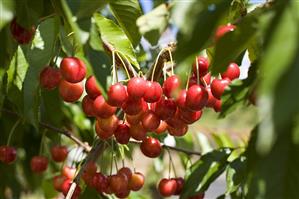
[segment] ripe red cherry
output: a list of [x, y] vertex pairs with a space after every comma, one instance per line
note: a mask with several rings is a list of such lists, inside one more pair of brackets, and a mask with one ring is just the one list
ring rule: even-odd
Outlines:
[[59, 69], [48, 66], [47, 66], [41, 71], [40, 76], [40, 85], [44, 88], [50, 90], [54, 89], [55, 88], [59, 85], [60, 82], [62, 77], [61, 76]]
[[191, 74], [193, 75], [189, 78], [188, 88], [189, 88], [194, 85], [197, 85], [197, 78], [195, 74]]
[[108, 118], [112, 116], [115, 112], [117, 108], [109, 105], [105, 100], [103, 96], [101, 95], [95, 99], [93, 104], [94, 106], [94, 112], [96, 115], [97, 116], [101, 118]]
[[208, 98], [208, 94], [206, 90], [201, 86], [197, 85], [193, 85], [188, 89], [186, 99], [186, 106], [190, 109], [194, 111], [196, 111], [200, 110], [206, 105]]
[[71, 83], [77, 83], [81, 81], [85, 78], [86, 72], [86, 67], [82, 60], [78, 59], [80, 58], [72, 57], [67, 57], [62, 59], [60, 66], [60, 70], [62, 75], [65, 80]]
[[211, 91], [214, 97], [218, 99], [221, 99], [221, 97], [225, 90], [225, 88], [229, 85], [230, 81], [231, 80], [225, 79], [214, 79], [211, 84]]
[[227, 69], [224, 73], [221, 74], [221, 76], [223, 79], [227, 78], [231, 80], [231, 81], [235, 79], [239, 78], [240, 74], [240, 70], [239, 66], [235, 63], [230, 63]]
[[126, 117], [126, 121], [131, 125], [135, 125], [139, 124], [141, 120], [144, 113], [143, 111], [139, 112], [138, 114], [134, 115], [130, 115], [126, 114], [125, 119]]
[[101, 92], [97, 84], [96, 79], [94, 76], [91, 76], [86, 80], [85, 85], [85, 89], [90, 98], [94, 99], [98, 97], [100, 94], [101, 96]]
[[167, 127], [169, 134], [173, 136], [183, 136], [187, 133], [188, 129], [188, 126], [186, 125], [180, 128], [174, 128], [170, 126]]
[[154, 131], [158, 134], [160, 134], [166, 131], [167, 129], [167, 123], [165, 121], [161, 121], [159, 127]]
[[176, 99], [176, 103], [178, 107], [182, 109], [186, 109], [186, 99], [187, 93], [186, 89], [182, 89], [184, 90], [181, 90], [177, 98]]
[[60, 95], [65, 102], [74, 102], [78, 100], [81, 96], [83, 92], [83, 88], [82, 83], [70, 83], [64, 80], [61, 80], [59, 86], [59, 91]]
[[188, 198], [189, 199], [204, 199], [204, 195], [206, 195], [204, 193], [200, 193], [196, 195]]
[[89, 186], [93, 186], [93, 177], [96, 173], [97, 169], [96, 164], [92, 161], [90, 162], [88, 162], [83, 172], [82, 177], [82, 178], [87, 185]]
[[173, 75], [169, 77], [164, 81], [163, 86], [163, 93], [169, 98], [176, 96], [178, 94], [180, 86], [180, 80], [178, 76], [174, 75]]
[[130, 79], [127, 86], [127, 91], [129, 95], [129, 98], [134, 99], [134, 100], [141, 99], [144, 95], [146, 87], [146, 82], [143, 78], [137, 77], [133, 77], [135, 78]]
[[110, 181], [110, 185], [112, 192], [116, 194], [121, 193], [128, 189], [128, 180], [126, 176], [127, 175], [121, 174], [115, 174], [117, 175], [112, 175]]
[[94, 109], [94, 100], [92, 99], [87, 95], [85, 96], [84, 97], [82, 101], [82, 107], [83, 111], [86, 115], [90, 117], [95, 116]]
[[159, 140], [155, 138], [149, 137], [148, 137], [144, 140], [143, 140], [140, 146], [140, 148], [143, 154], [148, 157], [153, 158], [158, 157], [161, 153], [162, 148]]
[[51, 153], [52, 159], [56, 162], [63, 162], [66, 158], [68, 154], [68, 150], [66, 146], [61, 146], [55, 145], [57, 146], [53, 146], [51, 149]]
[[34, 156], [31, 160], [30, 167], [31, 165], [31, 170], [36, 173], [41, 173], [45, 171], [47, 169], [48, 165], [48, 158], [43, 156]]
[[169, 118], [174, 116], [176, 112], [177, 108], [175, 101], [172, 99], [166, 99], [163, 97], [155, 104], [154, 109], [153, 109], [156, 114], [157, 115], [159, 116], [161, 120], [165, 120]]
[[146, 137], [147, 132], [146, 131], [142, 125], [140, 124], [136, 124], [138, 125], [134, 125], [130, 126], [130, 136], [135, 139], [141, 141], [145, 139]]
[[216, 100], [216, 102], [215, 102], [213, 107], [215, 112], [221, 112], [221, 108], [222, 104], [221, 100]]
[[184, 184], [184, 179], [181, 177], [173, 179], [175, 180], [177, 185], [176, 190], [174, 194], [175, 195], [180, 195], [182, 191]]
[[111, 117], [107, 118], [98, 118], [97, 121], [99, 125], [102, 130], [102, 131], [106, 131], [113, 132], [117, 129], [119, 121], [116, 115], [112, 115]]
[[179, 114], [180, 114], [178, 110], [174, 116], [169, 118], [166, 120], [164, 121], [166, 122], [168, 126], [170, 126], [174, 128], [181, 128], [187, 125], [185, 123], [183, 120], [182, 121]]
[[207, 73], [207, 74], [200, 78], [201, 85], [206, 86], [206, 85], [210, 85], [211, 81], [211, 73]]
[[163, 93], [163, 91], [159, 83], [157, 82], [151, 81], [147, 81], [145, 86], [146, 88], [145, 92], [143, 97], [145, 101], [149, 103], [153, 103], [159, 101]]
[[159, 126], [160, 122], [160, 118], [157, 116], [156, 115], [152, 110], [148, 110], [147, 112], [143, 114], [142, 120], [142, 124], [145, 130], [149, 131], [153, 131], [157, 129]]
[[[68, 179], [64, 181], [62, 185], [62, 192], [64, 196], [67, 196], [67, 194], [70, 188], [71, 188], [72, 182]], [[76, 185], [76, 187], [71, 198], [72, 199], [78, 199], [80, 195], [81, 191], [81, 189], [79, 185]]]
[[10, 164], [14, 162], [16, 159], [16, 149], [14, 147], [6, 146], [0, 146], [0, 161], [1, 161], [6, 164]]
[[116, 83], [116, 84], [110, 86], [110, 87], [107, 94], [108, 96], [108, 100], [107, 102], [112, 106], [121, 107], [123, 103], [127, 101], [128, 97], [127, 91], [125, 86], [120, 83]]
[[98, 191], [96, 192], [103, 193], [106, 189], [107, 191], [107, 189], [109, 185], [107, 177], [105, 176], [100, 172], [96, 173], [95, 173], [93, 177], [92, 182], [93, 187]]
[[121, 167], [123, 168], [119, 169], [118, 174], [122, 174], [126, 176], [128, 180], [129, 181], [130, 181], [132, 177], [132, 172], [130, 168], [126, 167]]
[[213, 95], [210, 87], [207, 87], [206, 89], [208, 93], [208, 100], [206, 106], [209, 107], [213, 108], [216, 101], [217, 100]]
[[231, 24], [226, 24], [228, 25], [222, 25], [217, 28], [215, 35], [215, 41], [217, 41], [223, 36], [227, 33], [235, 30], [236, 26]]
[[100, 138], [103, 140], [106, 140], [113, 136], [113, 131], [103, 131], [100, 127], [98, 120], [95, 125], [95, 129], [96, 133], [99, 137]]
[[175, 180], [173, 179], [169, 179], [163, 178], [159, 183], [158, 187], [159, 191], [159, 192], [163, 197], [167, 197], [171, 196], [175, 194], [177, 188], [177, 184]]
[[129, 182], [129, 189], [131, 189], [133, 191], [138, 191], [143, 187], [144, 183], [144, 176], [143, 174], [139, 172], [134, 172], [136, 173], [133, 173], [131, 178]]
[[62, 186], [63, 182], [67, 179], [65, 176], [59, 175], [57, 177], [56, 175], [53, 179], [53, 185], [56, 191], [61, 192], [62, 190]]
[[71, 180], [75, 178], [76, 170], [76, 168], [68, 166], [64, 166], [61, 172], [63, 176], [64, 176], [68, 179], [72, 179]]
[[127, 124], [123, 123], [122, 124], [118, 124], [118, 126], [115, 132], [114, 131], [114, 135], [118, 143], [123, 144], [128, 144], [130, 137], [131, 137], [130, 132], [130, 128]]
[[16, 41], [20, 44], [25, 44], [29, 43], [32, 39], [34, 35], [35, 31], [35, 26], [32, 25], [30, 28], [25, 28], [18, 24], [16, 19], [17, 18], [13, 19], [10, 25], [10, 30], [12, 35]]
[[128, 188], [119, 193], [117, 193], [114, 195], [118, 198], [122, 198], [120, 199], [125, 198], [126, 198], [130, 195], [130, 191]]
[[202, 111], [195, 111], [195, 112], [187, 110], [180, 110], [179, 112], [180, 118], [183, 122], [187, 124], [191, 124], [200, 119], [202, 114]]
[[[197, 61], [198, 65], [198, 72], [200, 77], [202, 77], [206, 75], [208, 73], [209, 63], [208, 59], [202, 56], [197, 56], [196, 61]], [[195, 75], [196, 77], [197, 75], [197, 71], [196, 73], [197, 69], [196, 62], [194, 63], [193, 64], [193, 71]]]
[[142, 99], [137, 100], [133, 100], [129, 98], [122, 106], [123, 111], [127, 114], [131, 115], [135, 115], [140, 113], [142, 111], [146, 109], [147, 109], [147, 105], [145, 101]]

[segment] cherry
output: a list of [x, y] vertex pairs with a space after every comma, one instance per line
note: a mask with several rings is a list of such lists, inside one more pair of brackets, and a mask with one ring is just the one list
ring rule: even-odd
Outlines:
[[117, 175], [112, 175], [110, 181], [110, 186], [113, 193], [118, 194], [123, 192], [128, 189], [128, 180], [126, 175], [122, 174], [115, 174]]
[[207, 74], [200, 78], [201, 85], [206, 86], [206, 85], [210, 85], [211, 81], [211, 73], [207, 73]]
[[53, 146], [51, 149], [51, 153], [52, 159], [56, 162], [62, 162], [66, 159], [68, 154], [68, 150], [66, 146], [61, 146], [55, 145], [57, 146]]
[[178, 76], [174, 75], [173, 75], [169, 77], [164, 81], [163, 86], [163, 91], [166, 97], [167, 96], [169, 98], [173, 97], [173, 96], [177, 95], [178, 92], [180, 87], [180, 80]]
[[188, 129], [188, 126], [186, 125], [180, 128], [174, 128], [170, 126], [168, 126], [168, 131], [170, 135], [175, 136], [183, 136], [187, 133]]
[[222, 95], [224, 92], [226, 87], [230, 84], [230, 80], [226, 79], [214, 79], [211, 84], [211, 91], [214, 97], [220, 100]]
[[142, 124], [145, 130], [149, 131], [153, 131], [157, 129], [159, 126], [160, 122], [160, 118], [157, 116], [156, 115], [152, 110], [148, 110], [147, 112], [143, 114], [142, 120]]
[[177, 185], [176, 190], [174, 194], [175, 195], [180, 195], [182, 191], [184, 184], [184, 179], [181, 177], [173, 179], [175, 180]]
[[147, 81], [145, 86], [146, 88], [145, 92], [143, 97], [145, 101], [149, 103], [153, 103], [159, 101], [163, 93], [163, 91], [159, 83], [157, 82], [151, 81]]
[[75, 83], [75, 84], [67, 82], [68, 81], [62, 80], [61, 79], [59, 86], [59, 91], [60, 95], [65, 102], [74, 102], [78, 100], [81, 96], [83, 92], [83, 88], [82, 83]]
[[127, 85], [127, 91], [129, 95], [130, 98], [134, 100], [141, 99], [144, 95], [146, 87], [146, 82], [143, 78], [137, 77], [133, 77], [135, 78], [130, 79]]
[[206, 89], [208, 93], [208, 100], [206, 106], [209, 107], [214, 107], [214, 105], [217, 99], [213, 96], [212, 92], [210, 87], [207, 87]]
[[86, 80], [85, 85], [85, 89], [90, 98], [95, 99], [102, 94], [101, 93], [101, 92], [97, 84], [96, 79], [94, 76], [91, 76]]
[[[62, 192], [64, 196], [67, 196], [67, 194], [69, 190], [70, 189], [72, 184], [71, 180], [68, 179], [64, 181], [62, 185]], [[76, 185], [76, 187], [71, 198], [72, 199], [78, 199], [80, 195], [81, 191], [81, 189], [79, 185]]]
[[97, 116], [101, 118], [108, 118], [115, 114], [117, 108], [109, 105], [105, 100], [103, 96], [101, 95], [95, 99], [93, 104], [94, 106], [94, 112], [96, 115]]
[[111, 117], [107, 118], [99, 118], [98, 117], [97, 122], [102, 131], [106, 131], [113, 132], [117, 129], [119, 121], [116, 115], [112, 115]]
[[55, 88], [59, 85], [60, 82], [62, 77], [61, 76], [59, 69], [48, 66], [47, 66], [41, 71], [40, 76], [40, 83], [42, 87], [48, 90], [51, 90]]
[[118, 126], [115, 132], [114, 131], [114, 135], [118, 143], [123, 144], [128, 144], [130, 137], [131, 137], [130, 132], [130, 128], [127, 124], [123, 123], [122, 124], [118, 124]]
[[215, 41], [217, 41], [226, 34], [226, 33], [231, 32], [235, 30], [236, 26], [231, 24], [225, 24], [227, 25], [222, 25], [218, 27], [215, 33]]
[[179, 112], [178, 110], [175, 115], [172, 117], [164, 121], [166, 122], [168, 126], [170, 126], [174, 128], [182, 128], [187, 125], [185, 123], [180, 117]]
[[86, 67], [83, 61], [78, 58], [74, 57], [65, 57], [67, 58], [63, 58], [60, 64], [60, 70], [62, 75], [65, 80], [71, 83], [77, 83], [81, 81], [85, 78], [86, 72]]
[[123, 190], [122, 192], [118, 193], [115, 194], [116, 197], [121, 198], [127, 198], [130, 194], [130, 190], [128, 189]]
[[213, 107], [215, 112], [221, 112], [221, 107], [222, 103], [221, 100], [216, 100], [216, 101]]
[[176, 103], [178, 107], [182, 109], [186, 109], [186, 101], [187, 91], [188, 90], [184, 89], [182, 90], [181, 90], [177, 98], [176, 99]]
[[113, 131], [103, 131], [100, 126], [99, 122], [97, 121], [95, 125], [95, 129], [96, 133], [100, 139], [101, 138], [102, 140], [106, 140], [113, 136]]
[[[206, 75], [208, 73], [209, 63], [208, 59], [202, 56], [197, 56], [196, 58], [197, 64], [198, 62], [198, 72], [200, 77], [202, 77]], [[197, 72], [195, 71], [197, 71], [196, 62], [194, 63], [193, 64], [193, 71], [195, 75], [196, 76], [197, 76]]]
[[97, 190], [97, 192], [101, 193], [108, 189], [109, 183], [107, 177], [105, 176], [100, 172], [96, 173], [95, 173], [93, 177], [92, 182], [93, 187]]
[[126, 167], [121, 167], [123, 168], [119, 169], [118, 174], [122, 174], [126, 176], [128, 180], [129, 181], [130, 181], [132, 177], [132, 172], [130, 168]]
[[139, 112], [138, 114], [134, 115], [128, 115], [127, 113], [125, 117], [127, 122], [132, 125], [136, 125], [140, 123], [141, 120], [144, 113], [143, 111]]
[[88, 162], [83, 172], [82, 177], [82, 178], [87, 185], [92, 187], [93, 185], [93, 177], [96, 173], [97, 169], [96, 164], [93, 162]]
[[31, 160], [30, 167], [31, 165], [31, 170], [36, 173], [41, 173], [45, 171], [47, 169], [48, 165], [48, 158], [43, 156], [34, 156]]
[[199, 84], [197, 82], [197, 77], [194, 73], [189, 79], [188, 88], [189, 88], [194, 85], [195, 85]]
[[231, 81], [235, 79], [239, 78], [240, 74], [240, 70], [239, 66], [235, 63], [230, 63], [228, 67], [225, 72], [221, 74], [221, 76], [223, 79], [227, 78], [231, 80]]
[[160, 193], [163, 197], [168, 197], [174, 195], [176, 191], [177, 187], [177, 185], [176, 180], [172, 179], [168, 179], [164, 178], [159, 182], [158, 188]]
[[130, 128], [130, 136], [135, 139], [141, 141], [145, 139], [146, 137], [147, 132], [146, 131], [142, 125], [140, 124], [136, 124], [138, 125], [132, 125]]
[[90, 117], [95, 116], [94, 109], [94, 100], [87, 95], [85, 96], [84, 97], [82, 101], [82, 107], [83, 111], [86, 115]]
[[0, 146], [0, 161], [1, 161], [6, 164], [10, 164], [14, 162], [16, 159], [16, 155], [17, 153], [15, 148], [13, 147], [8, 146], [4, 145], [2, 146]]
[[111, 188], [111, 180], [112, 176], [110, 175], [111, 176], [107, 176], [107, 185], [109, 186], [106, 186], [103, 192], [107, 194], [113, 194], [113, 192]]
[[11, 23], [10, 26], [10, 30], [12, 34], [12, 35], [16, 41], [20, 44], [25, 44], [29, 43], [32, 39], [34, 35], [35, 31], [35, 26], [32, 25], [30, 28], [25, 28], [18, 24], [16, 18], [14, 18]]
[[193, 85], [188, 89], [186, 99], [186, 106], [192, 110], [195, 111], [201, 110], [206, 104], [208, 99], [208, 94], [206, 90], [201, 86], [197, 85]]
[[200, 193], [196, 195], [188, 198], [189, 199], [204, 199], [204, 195], [206, 195], [204, 193]]
[[148, 157], [153, 158], [157, 157], [161, 154], [162, 148], [159, 140], [155, 138], [149, 137], [148, 137], [144, 140], [143, 140], [140, 146], [140, 148], [143, 154]]
[[133, 172], [131, 179], [129, 181], [129, 189], [133, 191], [138, 191], [143, 187], [144, 183], [144, 176], [143, 174], [139, 172], [135, 172], [134, 174]]
[[153, 109], [156, 114], [157, 115], [159, 116], [161, 120], [165, 120], [169, 118], [174, 116], [176, 112], [177, 108], [175, 101], [172, 99], [165, 99], [163, 96], [155, 105]]
[[160, 134], [166, 131], [167, 129], [167, 123], [165, 121], [161, 121], [159, 127], [154, 131], [158, 134]]
[[63, 182], [67, 179], [65, 176], [59, 175], [57, 177], [56, 175], [53, 179], [53, 185], [56, 191], [61, 192], [62, 190], [62, 186]]
[[68, 179], [72, 179], [71, 180], [75, 178], [76, 172], [76, 168], [71, 167], [67, 166], [64, 166], [61, 172], [63, 176], [64, 176]]
[[135, 115], [140, 113], [142, 111], [146, 109], [147, 109], [147, 105], [145, 101], [142, 99], [137, 100], [133, 100], [129, 98], [128, 101], [125, 102], [122, 106], [123, 111], [127, 114], [131, 115]]
[[185, 123], [187, 124], [191, 124], [200, 119], [202, 114], [202, 111], [197, 111], [193, 112], [188, 110], [179, 110], [180, 119]]
[[127, 91], [125, 86], [120, 83], [117, 83], [111, 86], [110, 87], [107, 94], [108, 96], [108, 100], [107, 102], [112, 106], [121, 107], [123, 103], [127, 101], [128, 97]]

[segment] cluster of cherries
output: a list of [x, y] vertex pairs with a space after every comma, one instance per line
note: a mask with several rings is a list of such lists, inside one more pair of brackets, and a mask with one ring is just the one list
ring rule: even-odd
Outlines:
[[19, 44], [25, 44], [29, 43], [32, 39], [34, 35], [36, 29], [35, 26], [32, 26], [28, 28], [26, 28], [22, 26], [18, 23], [16, 18], [15, 18], [11, 21], [10, 26], [10, 30], [13, 37]]

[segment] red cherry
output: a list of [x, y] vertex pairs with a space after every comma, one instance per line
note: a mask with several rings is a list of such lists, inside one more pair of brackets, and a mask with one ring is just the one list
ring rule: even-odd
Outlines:
[[160, 134], [166, 131], [167, 129], [167, 123], [165, 121], [161, 121], [159, 127], [154, 131], [158, 134]]
[[176, 100], [176, 103], [178, 107], [182, 109], [186, 109], [186, 99], [187, 93], [186, 89], [182, 89], [184, 90], [181, 90]]
[[48, 165], [48, 158], [43, 156], [34, 156], [31, 160], [30, 167], [31, 165], [31, 170], [36, 173], [41, 173], [45, 171], [47, 169]]
[[83, 88], [82, 83], [75, 83], [75, 84], [67, 82], [68, 81], [62, 80], [59, 85], [59, 91], [60, 95], [65, 102], [74, 102], [78, 100], [81, 96], [83, 92]]
[[168, 131], [170, 135], [175, 136], [183, 136], [187, 133], [188, 129], [188, 127], [186, 124], [184, 127], [178, 128], [174, 128], [170, 126], [168, 126]]
[[146, 88], [145, 92], [143, 97], [146, 102], [151, 103], [159, 101], [163, 93], [163, 91], [159, 83], [158, 82], [148, 81], [147, 81], [145, 86]]
[[231, 80], [231, 81], [235, 79], [239, 78], [240, 74], [240, 70], [239, 66], [235, 63], [230, 63], [227, 69], [224, 73], [221, 74], [221, 76], [223, 79], [227, 78]]
[[104, 190], [103, 192], [110, 195], [111, 194], [113, 194], [113, 192], [111, 188], [111, 184], [110, 186], [111, 182], [111, 180], [112, 176], [110, 175], [111, 176], [107, 176], [107, 185], [108, 185]]
[[123, 190], [123, 191], [119, 193], [115, 193], [115, 196], [119, 198], [127, 198], [130, 194], [130, 190], [128, 189], [127, 189]]
[[130, 181], [132, 177], [132, 172], [130, 168], [126, 167], [121, 167], [123, 168], [119, 169], [118, 174], [122, 174], [126, 176], [128, 180], [129, 181]]
[[94, 109], [94, 100], [92, 99], [87, 95], [85, 96], [84, 97], [82, 101], [82, 107], [83, 111], [86, 115], [90, 117], [95, 116]]
[[93, 187], [93, 177], [96, 173], [97, 169], [96, 164], [93, 162], [88, 162], [83, 172], [82, 177], [82, 178], [87, 185], [91, 187]]
[[107, 118], [98, 118], [97, 121], [102, 131], [106, 131], [113, 132], [117, 129], [119, 121], [116, 115], [112, 115], [111, 117]]
[[177, 185], [176, 190], [174, 194], [175, 195], [180, 195], [182, 191], [184, 184], [184, 179], [181, 177], [173, 179], [175, 180]]
[[107, 94], [108, 96], [108, 100], [107, 102], [112, 106], [121, 107], [123, 103], [127, 101], [128, 97], [127, 91], [125, 86], [120, 83], [116, 83], [116, 84], [110, 86], [110, 87]]
[[130, 79], [127, 85], [127, 91], [129, 95], [129, 98], [134, 99], [134, 100], [141, 99], [144, 95], [146, 87], [146, 82], [143, 78], [135, 77], [131, 79]]
[[144, 176], [143, 174], [139, 172], [134, 172], [136, 173], [133, 173], [131, 178], [129, 182], [129, 189], [131, 189], [133, 191], [138, 191], [143, 187], [144, 183]]
[[117, 175], [112, 175], [110, 181], [110, 185], [112, 192], [116, 194], [121, 193], [128, 189], [128, 180], [126, 176], [127, 175], [121, 174], [115, 174]]
[[195, 74], [193, 73], [191, 77], [189, 79], [188, 88], [189, 88], [194, 85], [197, 85], [197, 78]]
[[48, 90], [51, 90], [55, 88], [59, 85], [60, 82], [62, 77], [61, 76], [59, 69], [48, 66], [47, 66], [41, 71], [40, 76], [40, 83], [42, 87]]
[[64, 166], [61, 172], [63, 176], [64, 176], [68, 179], [72, 179], [71, 180], [75, 178], [76, 172], [76, 168], [71, 167], [67, 166]]
[[125, 119], [126, 117], [126, 121], [131, 125], [135, 125], [139, 124], [141, 120], [144, 113], [143, 111], [139, 112], [138, 114], [134, 115], [130, 115], [126, 114]]
[[185, 123], [180, 117], [179, 112], [178, 110], [175, 115], [173, 117], [169, 118], [166, 120], [164, 121], [166, 122], [168, 126], [170, 126], [174, 128], [182, 128], [187, 125]]
[[114, 131], [114, 135], [118, 143], [123, 144], [128, 144], [130, 137], [131, 137], [130, 132], [130, 128], [127, 124], [121, 123], [123, 124], [118, 124], [118, 126], [115, 132]]
[[213, 107], [215, 112], [221, 112], [221, 107], [222, 103], [221, 100], [216, 100], [216, 101]]
[[97, 84], [96, 79], [94, 76], [91, 76], [86, 80], [85, 85], [85, 89], [90, 98], [95, 99], [102, 94], [101, 93], [101, 92]]
[[113, 131], [103, 131], [100, 127], [98, 120], [95, 125], [95, 129], [96, 133], [100, 139], [101, 138], [102, 140], [106, 140], [113, 136]]
[[[62, 192], [64, 196], [67, 196], [67, 194], [70, 188], [71, 188], [72, 182], [68, 179], [69, 180], [65, 180], [62, 185]], [[76, 185], [76, 187], [71, 198], [72, 199], [78, 199], [80, 195], [81, 191], [81, 189], [79, 185]]]
[[97, 190], [97, 192], [101, 193], [108, 189], [109, 183], [107, 177], [102, 174], [103, 173], [97, 172], [99, 173], [95, 173], [94, 177], [93, 175], [92, 183], [93, 187]]
[[202, 193], [198, 193], [197, 195], [187, 198], [190, 199], [204, 199], [204, 195], [206, 194]]
[[230, 84], [230, 80], [226, 79], [214, 79], [211, 84], [211, 91], [214, 97], [220, 100], [222, 95], [224, 92], [226, 87]]
[[190, 109], [194, 111], [196, 111], [200, 110], [206, 105], [208, 98], [208, 94], [206, 90], [201, 86], [197, 85], [194, 85], [188, 89], [186, 99], [186, 106]]
[[16, 41], [20, 44], [25, 44], [29, 43], [32, 39], [34, 35], [35, 31], [35, 26], [32, 25], [30, 28], [25, 28], [18, 24], [16, 18], [14, 18], [11, 23], [10, 26], [10, 30], [12, 34], [12, 35]]
[[197, 111], [193, 112], [188, 110], [180, 110], [179, 112], [180, 118], [183, 122], [187, 124], [191, 124], [195, 122], [201, 118], [202, 112], [203, 111]]
[[109, 105], [105, 100], [103, 96], [101, 95], [95, 99], [93, 104], [94, 106], [94, 112], [96, 115], [97, 116], [101, 118], [108, 118], [115, 114], [117, 108]]
[[152, 110], [148, 110], [147, 112], [143, 114], [142, 120], [142, 124], [145, 130], [149, 131], [153, 131], [157, 129], [159, 126], [160, 122], [160, 118], [157, 116], [156, 115]]
[[[198, 72], [200, 77], [202, 77], [206, 75], [208, 73], [209, 63], [208, 59], [202, 56], [197, 56], [196, 60], [198, 64]], [[195, 75], [196, 77], [197, 75], [197, 68], [196, 63], [193, 63], [193, 71]]]
[[139, 113], [144, 110], [147, 106], [146, 102], [142, 99], [137, 100], [133, 100], [129, 98], [122, 106], [123, 111], [127, 114], [131, 115], [135, 115]]
[[166, 97], [167, 96], [169, 98], [173, 97], [173, 96], [177, 95], [178, 92], [180, 87], [180, 80], [178, 76], [174, 75], [173, 75], [169, 77], [164, 81], [163, 86], [163, 91]]
[[53, 185], [56, 191], [61, 192], [62, 190], [62, 186], [63, 182], [67, 179], [65, 176], [59, 175], [57, 177], [56, 175], [53, 179]]
[[166, 99], [163, 97], [155, 104], [154, 109], [153, 109], [157, 116], [159, 116], [161, 120], [165, 120], [169, 118], [174, 116], [176, 112], [177, 108], [175, 101], [172, 99]]
[[51, 149], [51, 153], [52, 159], [56, 162], [63, 162], [66, 158], [68, 154], [68, 150], [66, 146], [60, 146], [56, 145], [58, 146], [53, 146]]
[[5, 146], [0, 146], [0, 161], [1, 161], [6, 164], [10, 164], [14, 162], [16, 159], [16, 149], [13, 147], [7, 146], [3, 145]]
[[208, 107], [214, 107], [214, 105], [217, 99], [213, 96], [212, 92], [210, 87], [207, 87], [206, 89], [208, 93], [208, 101], [206, 105]]
[[82, 60], [78, 59], [80, 58], [72, 57], [67, 57], [62, 59], [60, 66], [60, 70], [62, 75], [65, 80], [71, 83], [77, 83], [81, 81], [85, 78], [86, 72], [86, 67]]
[[148, 157], [153, 158], [157, 157], [161, 154], [162, 148], [159, 140], [155, 138], [149, 137], [148, 137], [144, 140], [143, 140], [140, 146], [140, 148], [143, 154]]
[[227, 33], [235, 30], [236, 28], [236, 26], [231, 24], [226, 24], [228, 25], [222, 25], [217, 28], [215, 35], [215, 41], [217, 41], [223, 36]]
[[175, 180], [173, 179], [169, 179], [163, 178], [159, 183], [158, 188], [160, 193], [163, 197], [167, 197], [171, 196], [175, 194], [177, 188], [177, 184]]
[[130, 128], [130, 136], [135, 139], [141, 141], [145, 139], [146, 137], [147, 132], [146, 131], [142, 125], [140, 124], [136, 124], [138, 125], [132, 125]]
[[206, 86], [206, 85], [210, 85], [211, 81], [211, 73], [207, 73], [207, 74], [200, 78], [201, 85]]

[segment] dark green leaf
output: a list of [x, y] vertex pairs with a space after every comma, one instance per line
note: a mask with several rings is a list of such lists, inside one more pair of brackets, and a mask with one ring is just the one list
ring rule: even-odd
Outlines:
[[96, 10], [103, 8], [108, 2], [108, 0], [81, 0], [80, 3], [78, 11], [76, 15], [79, 19], [83, 18], [87, 18], [92, 16]]
[[226, 172], [226, 182], [227, 188], [226, 192], [227, 194], [235, 192], [243, 182], [245, 182], [246, 173], [247, 165], [246, 157], [242, 156], [240, 156], [240, 157], [236, 159], [228, 165]]

